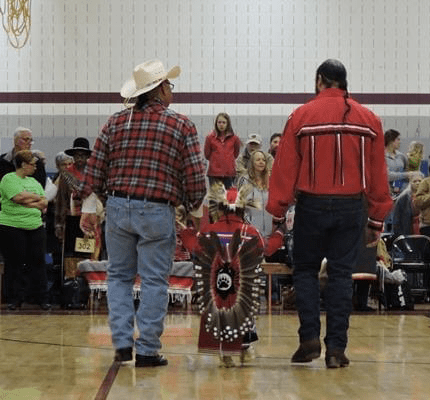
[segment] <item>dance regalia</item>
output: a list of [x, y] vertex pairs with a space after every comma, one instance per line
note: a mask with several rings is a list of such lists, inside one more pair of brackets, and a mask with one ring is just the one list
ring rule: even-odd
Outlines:
[[219, 352], [223, 354], [238, 354], [242, 348], [242, 344], [257, 340], [254, 324], [254, 317], [258, 311], [259, 305], [260, 267], [263, 257], [264, 241], [256, 228], [251, 225], [244, 223], [240, 217], [234, 214], [223, 215], [216, 223], [208, 225], [204, 231], [197, 235], [194, 245], [194, 255], [196, 259], [196, 278], [199, 310], [201, 314], [201, 319], [198, 349], [202, 352]]
[[[83, 178], [82, 172], [78, 170], [74, 164], [73, 164], [62, 172], [58, 191], [60, 192], [59, 197], [64, 197], [64, 200], [60, 201], [60, 204], [69, 202], [60, 208], [65, 208], [59, 213], [64, 214], [62, 217], [66, 232], [65, 237], [65, 248], [67, 256], [76, 256], [98, 260], [99, 258], [102, 245], [102, 238], [101, 223], [97, 224], [96, 232], [94, 232], [95, 246], [94, 252], [90, 254], [76, 254], [74, 250], [76, 237], [82, 237], [83, 233], [79, 227], [79, 223], [81, 216], [81, 210], [82, 202], [79, 196], [77, 196], [77, 191], [79, 187], [79, 183]], [[101, 202], [97, 200], [99, 204], [98, 209], [102, 206]]]
[[284, 234], [278, 229], [265, 241], [256, 228], [252, 225], [245, 223], [243, 218], [245, 207], [258, 207], [248, 196], [252, 189], [252, 185], [243, 185], [239, 191], [235, 188], [225, 189], [222, 183], [214, 183], [208, 193], [209, 213], [215, 222], [208, 225], [198, 234], [195, 229], [186, 228], [180, 234], [184, 246], [195, 256], [195, 275], [201, 319], [198, 346], [200, 352], [219, 353], [226, 367], [233, 366], [231, 355], [238, 354], [245, 357], [251, 342], [258, 340], [255, 325], [255, 317], [259, 308], [260, 275], [262, 271], [260, 265], [263, 259], [263, 254], [267, 256], [272, 254], [283, 245]]

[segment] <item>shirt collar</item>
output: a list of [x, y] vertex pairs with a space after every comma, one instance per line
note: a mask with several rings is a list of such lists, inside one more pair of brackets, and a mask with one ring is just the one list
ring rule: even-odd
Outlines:
[[319, 97], [342, 97], [345, 95], [346, 91], [338, 88], [327, 88], [323, 90], [316, 96]]

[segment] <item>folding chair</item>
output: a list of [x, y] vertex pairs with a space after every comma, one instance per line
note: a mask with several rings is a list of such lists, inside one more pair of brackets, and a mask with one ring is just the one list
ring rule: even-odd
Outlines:
[[[356, 283], [365, 281], [369, 283], [369, 290], [372, 285], [374, 289], [373, 292], [376, 293], [378, 301], [378, 310], [381, 311], [381, 298], [383, 295], [384, 288], [383, 287], [383, 282], [379, 280], [376, 271], [376, 247], [368, 248], [365, 244], [363, 239], [356, 264], [353, 269], [352, 277], [354, 284], [354, 294], [355, 296], [358, 287]], [[367, 299], [366, 304], [367, 306]]]
[[420, 298], [428, 302], [430, 291], [430, 238], [424, 235], [401, 235], [394, 240], [392, 248], [393, 269], [401, 269], [406, 272], [409, 285], [413, 299]]
[[382, 233], [381, 238], [384, 242], [386, 246], [388, 252], [391, 253], [393, 241], [397, 238], [396, 237], [394, 234], [390, 233]]

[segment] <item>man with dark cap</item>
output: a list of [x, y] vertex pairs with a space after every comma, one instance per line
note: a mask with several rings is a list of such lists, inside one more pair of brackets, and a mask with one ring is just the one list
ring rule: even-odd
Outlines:
[[[325, 361], [328, 368], [346, 367], [350, 363], [345, 354], [350, 315], [352, 308], [352, 269], [356, 260], [363, 232], [367, 233], [366, 239], [369, 246], [376, 244], [383, 227], [383, 222], [392, 205], [387, 182], [387, 171], [384, 154], [384, 138], [380, 120], [373, 113], [350, 98], [347, 91], [346, 70], [340, 61], [329, 59], [320, 65], [316, 73], [316, 97], [293, 112], [287, 122], [273, 167], [270, 183], [267, 210], [281, 221], [288, 207], [295, 202], [294, 243], [293, 255], [296, 304], [300, 321], [299, 335], [300, 345], [292, 358], [292, 362], [310, 362], [321, 355], [320, 332], [320, 293], [318, 275], [323, 257], [327, 258], [328, 280], [325, 291], [326, 320]], [[366, 230], [366, 212], [368, 217]]]
[[75, 251], [75, 244], [76, 238], [83, 236], [79, 226], [81, 211], [82, 201], [77, 191], [79, 183], [83, 178], [83, 172], [87, 161], [91, 154], [89, 140], [83, 137], [78, 137], [73, 142], [73, 147], [64, 151], [66, 155], [73, 157], [73, 163], [61, 172], [56, 196], [55, 207], [55, 234], [58, 239], [63, 245], [64, 278], [75, 278], [78, 273], [78, 263], [84, 259], [89, 258], [97, 260], [100, 251], [101, 241], [101, 232], [99, 225], [95, 236], [96, 242], [94, 253], [83, 253]]
[[[257, 150], [261, 150], [262, 143], [262, 139], [260, 135], [255, 133], [253, 133], [248, 135], [248, 137], [245, 148], [242, 155], [237, 158], [236, 163], [236, 177], [238, 182], [240, 177], [244, 175], [248, 172], [249, 162], [252, 153]], [[267, 158], [268, 164], [268, 168], [270, 169], [273, 162], [273, 158], [271, 154], [265, 153]]]

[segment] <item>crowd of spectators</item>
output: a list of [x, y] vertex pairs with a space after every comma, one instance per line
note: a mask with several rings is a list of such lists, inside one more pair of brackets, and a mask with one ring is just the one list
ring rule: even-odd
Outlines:
[[[54, 176], [48, 177], [45, 168], [45, 156], [42, 151], [32, 149], [33, 140], [31, 130], [20, 126], [14, 133], [14, 148], [0, 156], [0, 179], [9, 174], [18, 171], [20, 159], [24, 151], [31, 151], [34, 157], [34, 165], [26, 169], [25, 177], [33, 179], [45, 190], [43, 197], [48, 204], [47, 211], [43, 208], [39, 210], [45, 226], [43, 250], [53, 256], [53, 263], [64, 263], [64, 277], [75, 277], [77, 272], [77, 263], [84, 258], [100, 259], [102, 237], [103, 206], [100, 201], [100, 233], [93, 255], [81, 254], [77, 256], [73, 248], [73, 242], [79, 231], [80, 199], [74, 197], [75, 188], [91, 152], [88, 140], [84, 138], [77, 138], [70, 149], [58, 153], [55, 159], [57, 170]], [[253, 189], [250, 194], [260, 205], [260, 210], [248, 210], [245, 216], [246, 220], [257, 228], [263, 236], [268, 237], [273, 229], [272, 216], [265, 210], [271, 169], [282, 134], [273, 132], [266, 152], [262, 147], [263, 141], [258, 133], [250, 133], [243, 144], [233, 129], [230, 116], [226, 113], [219, 113], [214, 120], [214, 129], [207, 134], [204, 145], [203, 155], [208, 161], [207, 177], [209, 186], [217, 181], [221, 181], [227, 189], [233, 186], [251, 185]], [[416, 234], [430, 235], [430, 177], [426, 177], [428, 170], [424, 175], [422, 165], [424, 150], [424, 144], [418, 141], [412, 141], [406, 154], [400, 153], [401, 133], [393, 129], [385, 131], [385, 154], [388, 171], [389, 184], [394, 204], [392, 211], [385, 221], [385, 232], [394, 236]], [[20, 283], [19, 294], [6, 290], [7, 301], [11, 309], [15, 309], [24, 301], [35, 302], [42, 305], [45, 310], [50, 308], [44, 295], [35, 294], [34, 282], [24, 277]], [[17, 271], [30, 276], [28, 272], [45, 268], [32, 262], [29, 258], [19, 261], [22, 265], [18, 268], [12, 266], [15, 262], [7, 249], [2, 251], [5, 265], [5, 286], [16, 287], [15, 283]], [[11, 225], [4, 222], [0, 224], [3, 236], [8, 235]], [[2, 199], [2, 206], [11, 200], [13, 204], [20, 204], [13, 197]], [[199, 225], [202, 214], [201, 209], [198, 218], [192, 217], [193, 225]], [[8, 238], [2, 238], [2, 243], [8, 243]], [[66, 231], [72, 237], [67, 240]], [[42, 279], [42, 285], [46, 285], [46, 279]], [[29, 228], [17, 227], [24, 230]]]
[[401, 137], [401, 133], [391, 128], [385, 132], [385, 156], [387, 165], [390, 190], [394, 203], [393, 209], [385, 221], [385, 232], [391, 235], [395, 238], [401, 235], [424, 234], [429, 234], [430, 230], [425, 229], [430, 225], [430, 203], [426, 196], [429, 192], [429, 178], [425, 178], [428, 174], [423, 164], [424, 148], [423, 142], [415, 141], [411, 141], [406, 155], [400, 152]]
[[[75, 257], [73, 240], [77, 236], [83, 236], [79, 226], [80, 200], [75, 195], [75, 189], [91, 151], [87, 138], [76, 138], [73, 147], [57, 154], [55, 160], [57, 172], [50, 178], [45, 169], [46, 160], [45, 155], [41, 150], [32, 149], [33, 141], [32, 130], [19, 126], [14, 133], [14, 147], [0, 156], [0, 193], [1, 197], [0, 230], [1, 254], [4, 265], [4, 277], [5, 299], [9, 310], [17, 310], [23, 303], [38, 304], [42, 310], [51, 310], [47, 270], [47, 263], [63, 265], [61, 272], [65, 278], [77, 276], [77, 262], [85, 258], [100, 259], [101, 231], [96, 241], [97, 245], [93, 254], [80, 254], [80, 258]], [[72, 233], [75, 237], [67, 238], [67, 232]], [[100, 211], [100, 223], [103, 213]]]

